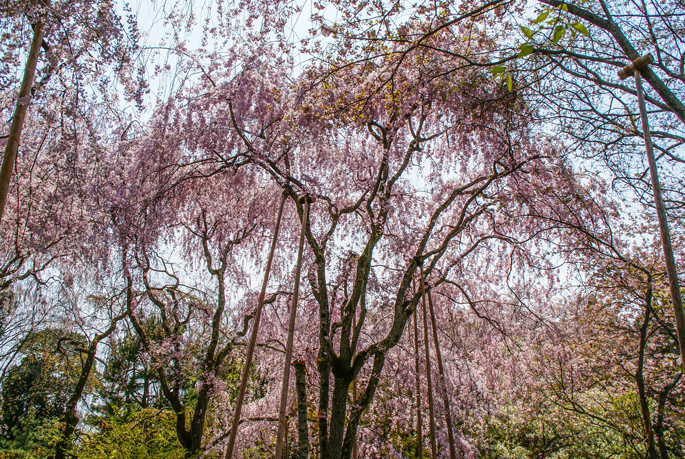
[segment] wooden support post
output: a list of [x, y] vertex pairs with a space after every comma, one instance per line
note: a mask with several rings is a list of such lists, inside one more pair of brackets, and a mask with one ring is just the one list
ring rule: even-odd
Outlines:
[[450, 459], [457, 459], [454, 438], [453, 428], [451, 418], [451, 412], [447, 390], [442, 359], [437, 331], [437, 327], [432, 299], [431, 292], [431, 286], [426, 284], [422, 277], [422, 286], [427, 292], [434, 342], [439, 373], [439, 379], [438, 383], [440, 388], [440, 392], [442, 393], [445, 413], [445, 417], [448, 433], [448, 437], [450, 452]]
[[[431, 373], [430, 358], [429, 339], [427, 318], [426, 291], [421, 284], [422, 295], [424, 334], [424, 343], [426, 362], [426, 369], [427, 387], [429, 407], [429, 422], [432, 459], [437, 459], [437, 448], [435, 422], [434, 407], [432, 382]], [[421, 265], [419, 265], [420, 278], [422, 283], [423, 275]]]
[[41, 17], [33, 27], [34, 34], [30, 48], [28, 58], [25, 66], [23, 78], [15, 108], [5, 149], [2, 164], [0, 171], [0, 221], [2, 220], [10, 183], [18, 151], [19, 143], [24, 121], [30, 102], [32, 87], [36, 69], [38, 56], [43, 40], [44, 34], [45, 18]]
[[648, 69], [649, 64], [653, 62], [652, 54], [646, 54], [622, 69], [618, 74], [621, 79], [626, 79], [632, 74], [635, 80], [644, 137], [656, 210], [659, 223], [661, 240], [665, 261], [675, 319], [678, 342], [680, 350], [682, 370], [685, 374], [685, 315], [683, 311], [682, 300], [668, 224], [662, 197], [656, 162], [654, 155], [641, 81], [641, 71]]
[[288, 191], [284, 190], [279, 209], [269, 254], [267, 260], [262, 287], [258, 299], [258, 304], [255, 314], [253, 327], [248, 346], [245, 363], [236, 403], [235, 413], [233, 418], [229, 441], [225, 456], [225, 459], [231, 459], [233, 454], [237, 432], [240, 421], [241, 411], [247, 386], [247, 382], [255, 348], [264, 301], [274, 253], [280, 226], [284, 205], [288, 195]]
[[[415, 361], [415, 366], [416, 382], [415, 386], [416, 396], [417, 424], [417, 446], [416, 457], [419, 459], [423, 459], [423, 447], [422, 424], [421, 402], [420, 387], [420, 371], [419, 350], [418, 327], [418, 322], [417, 318], [418, 314], [418, 303], [414, 315], [414, 339]], [[416, 293], [415, 283], [412, 281], [414, 293]]]
[[299, 243], [293, 295], [286, 347], [286, 351], [283, 375], [283, 379], [279, 412], [279, 420], [275, 454], [275, 459], [282, 459], [283, 454], [284, 440], [286, 429], [286, 413], [288, 394], [290, 372], [290, 368], [292, 357], [293, 339], [296, 316], [297, 304], [299, 295], [300, 277], [304, 242], [306, 231], [306, 226], [308, 221], [309, 205], [314, 201], [311, 196], [307, 195], [299, 199], [299, 203], [303, 205], [302, 221], [301, 233]]
[[[357, 392], [357, 381], [356, 376], [352, 383], [353, 385], [352, 390], [352, 394], [353, 404], [356, 404], [358, 395]], [[357, 446], [357, 438], [355, 437], [353, 445], [352, 454], [352, 459], [358, 459]], [[353, 333], [356, 328], [356, 308], [353, 313], [352, 321], [352, 325]]]

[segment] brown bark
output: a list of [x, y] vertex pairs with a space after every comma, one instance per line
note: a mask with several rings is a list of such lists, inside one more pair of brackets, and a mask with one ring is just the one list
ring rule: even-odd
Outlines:
[[307, 415], [306, 384], [305, 378], [306, 374], [306, 370], [304, 362], [300, 360], [294, 362], [296, 382], [296, 386], [298, 413], [298, 459], [307, 459], [309, 452], [309, 445]]

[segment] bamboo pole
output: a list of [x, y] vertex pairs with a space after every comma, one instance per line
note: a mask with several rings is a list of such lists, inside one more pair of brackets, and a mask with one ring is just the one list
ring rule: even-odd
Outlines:
[[22, 130], [25, 118], [30, 102], [31, 92], [37, 64], [38, 54], [42, 44], [44, 35], [45, 18], [41, 17], [33, 27], [34, 33], [28, 56], [20, 89], [4, 153], [2, 164], [0, 171], [0, 222], [3, 216], [11, 178], [16, 160]]
[[627, 78], [632, 74], [635, 80], [644, 137], [654, 199], [660, 230], [660, 235], [665, 261], [676, 325], [676, 329], [681, 356], [682, 371], [685, 372], [685, 316], [683, 309], [678, 277], [668, 224], [659, 181], [658, 172], [653, 150], [641, 80], [641, 70], [647, 70], [649, 65], [653, 62], [652, 54], [646, 54], [622, 69], [618, 74], [622, 80]]
[[[419, 459], [423, 459], [423, 447], [422, 424], [421, 404], [420, 385], [420, 372], [419, 351], [418, 328], [418, 322], [417, 318], [418, 314], [418, 304], [414, 314], [414, 338], [416, 386], [415, 385], [416, 396], [417, 424], [417, 446], [416, 457]], [[415, 283], [412, 281], [414, 293], [416, 293]]]
[[[357, 380], [356, 375], [353, 381], [352, 393], [353, 403], [356, 405], [357, 399]], [[358, 459], [357, 444], [357, 439], [355, 435], [352, 453], [352, 459]], [[356, 328], [356, 308], [353, 313], [352, 321], [352, 325], [353, 333]]]
[[286, 429], [286, 412], [290, 372], [290, 368], [292, 357], [293, 339], [299, 290], [303, 249], [309, 210], [309, 205], [314, 199], [308, 195], [299, 199], [299, 203], [303, 204], [302, 225], [298, 251], [293, 295], [286, 347], [286, 351], [283, 375], [283, 379], [279, 412], [279, 420], [275, 454], [275, 459], [281, 459], [283, 455], [284, 438]]
[[426, 285], [422, 275], [422, 286], [427, 292], [433, 335], [438, 366], [440, 391], [442, 392], [445, 413], [445, 417], [448, 433], [448, 438], [450, 450], [450, 459], [457, 459], [455, 446], [453, 428], [451, 418], [451, 413], [445, 378], [442, 358], [440, 349], [435, 316], [431, 293], [431, 285]]
[[[422, 285], [423, 322], [424, 328], [424, 343], [426, 362], [426, 372], [429, 408], [429, 419], [430, 435], [432, 459], [437, 459], [437, 448], [435, 422], [434, 407], [432, 381], [431, 375], [430, 356], [428, 333], [426, 298], [426, 292]], [[420, 274], [422, 280], [423, 275], [422, 271]], [[421, 267], [418, 269], [421, 271]]]
[[235, 414], [233, 418], [229, 441], [225, 456], [225, 459], [231, 459], [233, 454], [237, 432], [240, 421], [241, 411], [247, 386], [247, 382], [255, 348], [263, 306], [273, 258], [279, 232], [284, 205], [288, 195], [288, 191], [284, 189], [278, 212], [272, 241], [266, 265], [262, 287], [258, 299], [258, 304], [255, 314], [254, 323], [248, 346], [241, 382], [236, 402]]

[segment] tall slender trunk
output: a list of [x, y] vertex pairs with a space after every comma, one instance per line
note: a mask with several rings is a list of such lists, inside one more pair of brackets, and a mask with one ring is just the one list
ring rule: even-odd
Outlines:
[[88, 348], [87, 356], [78, 381], [73, 393], [72, 394], [66, 405], [65, 413], [63, 417], [64, 426], [60, 440], [57, 443], [55, 449], [55, 459], [64, 459], [67, 451], [71, 443], [71, 439], [79, 420], [76, 411], [77, 405], [83, 394], [87, 380], [91, 373], [95, 358], [97, 348], [98, 340], [94, 340]]
[[4, 153], [2, 165], [0, 172], [0, 222], [3, 215], [10, 182], [14, 167], [25, 117], [30, 103], [31, 89], [34, 80], [38, 56], [44, 38], [45, 17], [41, 17], [36, 23], [33, 28], [34, 33], [27, 61], [25, 66], [23, 78]]
[[118, 321], [124, 318], [125, 313], [112, 319], [109, 327], [102, 333], [96, 335], [86, 350], [86, 359], [81, 371], [79, 378], [72, 394], [66, 404], [63, 418], [64, 426], [61, 437], [55, 447], [55, 459], [64, 459], [67, 451], [71, 443], [79, 419], [76, 413], [78, 403], [82, 397], [86, 386], [87, 381], [90, 376], [95, 360], [98, 345], [100, 341], [110, 335], [114, 330]]
[[[646, 308], [644, 321], [640, 329], [640, 342], [638, 363], [635, 376], [638, 388], [639, 399], [645, 435], [647, 443], [647, 447], [649, 459], [658, 459], [657, 453], [655, 448], [654, 437], [652, 430], [651, 419], [646, 393], [643, 376], [644, 361], [644, 357], [647, 339], [647, 331], [650, 319], [650, 313], [648, 308]], [[647, 294], [648, 298], [647, 301], [651, 301], [651, 291]]]

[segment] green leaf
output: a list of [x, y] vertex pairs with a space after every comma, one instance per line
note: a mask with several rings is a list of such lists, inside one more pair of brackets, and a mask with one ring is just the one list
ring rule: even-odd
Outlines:
[[520, 54], [519, 52], [518, 57], [524, 57], [532, 53], [534, 50], [533, 46], [530, 44], [526, 43], [521, 45], [520, 50], [521, 48]]
[[546, 20], [550, 12], [549, 10], [540, 14], [534, 22], [534, 24], [538, 24]]
[[524, 35], [528, 38], [532, 38], [533, 34], [534, 34], [532, 30], [526, 27], [522, 26], [520, 26], [520, 28]]
[[513, 82], [512, 78], [510, 74], [507, 74], [507, 87], [509, 92], [513, 91], [512, 90]]
[[561, 25], [560, 25], [556, 27], [555, 28], [552, 40], [556, 45], [565, 34], [566, 30], [565, 26]]
[[568, 7], [566, 3], [562, 3], [560, 7], [563, 11], [568, 12]]
[[587, 37], [589, 37], [589, 33], [585, 26], [583, 24], [574, 22], [574, 23], [571, 24], [573, 28]]
[[489, 71], [490, 73], [499, 74], [503, 74], [505, 71], [505, 67], [501, 66], [496, 66]]

